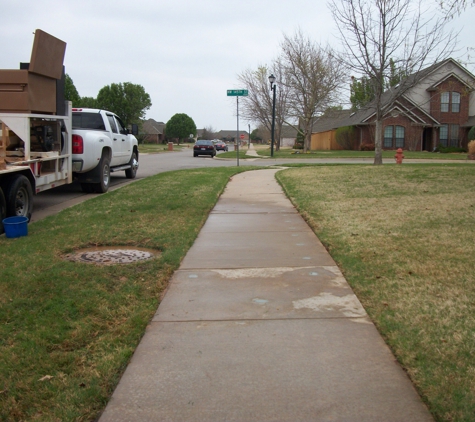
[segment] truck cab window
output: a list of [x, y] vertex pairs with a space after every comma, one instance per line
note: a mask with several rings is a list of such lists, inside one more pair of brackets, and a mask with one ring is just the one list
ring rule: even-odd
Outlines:
[[107, 115], [108, 120], [111, 127], [112, 132], [115, 133], [119, 133], [117, 127], [115, 120], [113, 115]]
[[119, 129], [119, 133], [125, 135], [127, 135], [128, 132], [127, 131], [121, 120], [117, 117], [116, 118], [117, 125]]

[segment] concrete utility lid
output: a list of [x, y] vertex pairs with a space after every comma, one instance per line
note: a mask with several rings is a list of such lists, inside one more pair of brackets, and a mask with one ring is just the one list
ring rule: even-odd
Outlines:
[[139, 248], [129, 249], [125, 247], [96, 247], [94, 248], [89, 248], [80, 250], [66, 255], [64, 259], [71, 261], [97, 264], [104, 265], [129, 264], [134, 262], [152, 259], [160, 254], [156, 251]]

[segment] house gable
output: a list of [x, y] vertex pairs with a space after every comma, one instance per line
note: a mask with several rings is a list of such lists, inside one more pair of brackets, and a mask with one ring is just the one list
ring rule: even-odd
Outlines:
[[[458, 81], [458, 83], [464, 86], [464, 90], [471, 92], [475, 86], [475, 76], [472, 74], [453, 59], [447, 59], [424, 70], [419, 72], [416, 84], [405, 92], [404, 96], [420, 107], [426, 112], [431, 114], [431, 108], [430, 99], [435, 95], [436, 91], [441, 89], [441, 85], [445, 84], [449, 80], [453, 82]], [[469, 115], [475, 115], [475, 101], [469, 111]]]

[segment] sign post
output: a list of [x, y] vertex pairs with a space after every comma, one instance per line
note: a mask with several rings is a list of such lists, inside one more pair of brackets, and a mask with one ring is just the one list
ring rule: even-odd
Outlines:
[[236, 141], [237, 161], [237, 166], [239, 166], [239, 113], [239, 97], [242, 96], [248, 96], [248, 90], [240, 89], [242, 90], [227, 90], [227, 96], [234, 96], [236, 97], [237, 107], [237, 130]]

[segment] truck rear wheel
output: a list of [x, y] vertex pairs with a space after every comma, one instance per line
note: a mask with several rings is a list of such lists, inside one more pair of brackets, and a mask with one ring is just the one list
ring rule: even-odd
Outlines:
[[6, 218], [6, 203], [4, 195], [2, 190], [0, 187], [0, 234], [4, 234], [3, 219]]
[[20, 175], [15, 175], [11, 180], [9, 186], [7, 186], [5, 194], [7, 216], [24, 216], [31, 220], [31, 216], [33, 207], [33, 191], [30, 182], [27, 177]]
[[95, 184], [94, 188], [97, 193], [105, 193], [108, 191], [110, 183], [110, 161], [106, 156], [102, 156], [99, 165], [99, 172], [100, 182]]

